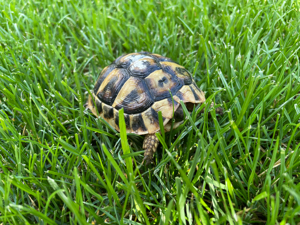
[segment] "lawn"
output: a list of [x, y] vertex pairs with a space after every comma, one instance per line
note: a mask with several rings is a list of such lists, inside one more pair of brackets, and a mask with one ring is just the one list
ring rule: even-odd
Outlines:
[[[0, 224], [172, 224], [188, 225], [201, 224], [300, 224], [300, 101], [299, 34], [300, 26], [299, 1], [293, 0], [263, 1], [245, 0], [209, 1], [205, 0], [185, 1], [146, 1], [56, 0], [0, 0]], [[127, 134], [123, 128], [119, 134], [103, 120], [95, 118], [90, 111], [84, 109], [84, 105], [102, 69], [120, 55], [140, 51], [152, 52], [172, 58], [191, 72], [197, 84], [205, 93], [207, 101], [188, 115], [184, 124], [171, 132], [159, 134], [161, 144], [155, 157], [155, 164], [148, 166], [142, 164], [144, 152], [142, 148], [143, 136]], [[222, 116], [215, 114], [216, 107], [222, 107], [225, 112]], [[214, 108], [209, 108], [210, 102], [215, 102]], [[124, 125], [122, 116], [119, 122]]]

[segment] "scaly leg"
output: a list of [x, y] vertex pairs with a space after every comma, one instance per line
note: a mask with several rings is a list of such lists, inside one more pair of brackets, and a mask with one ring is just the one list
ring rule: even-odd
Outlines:
[[154, 154], [156, 151], [157, 147], [159, 143], [159, 141], [155, 134], [147, 134], [144, 139], [143, 145], [143, 149], [145, 149], [144, 156], [144, 161], [146, 161], [146, 165], [147, 165], [152, 162], [154, 155]]

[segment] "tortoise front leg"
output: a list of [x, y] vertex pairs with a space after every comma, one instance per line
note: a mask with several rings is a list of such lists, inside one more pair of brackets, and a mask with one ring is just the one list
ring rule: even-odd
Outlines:
[[144, 156], [144, 161], [146, 161], [146, 165], [147, 165], [152, 162], [154, 155], [154, 154], [156, 151], [157, 147], [159, 143], [159, 139], [157, 138], [155, 134], [147, 134], [144, 139], [143, 145], [143, 149], [145, 149]]

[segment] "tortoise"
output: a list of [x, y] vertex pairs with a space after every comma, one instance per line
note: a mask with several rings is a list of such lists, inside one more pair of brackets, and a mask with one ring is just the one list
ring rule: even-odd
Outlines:
[[134, 133], [140, 135], [146, 135], [143, 142], [144, 156], [147, 165], [152, 161], [158, 145], [159, 141], [155, 133], [160, 132], [160, 128], [158, 116], [160, 110], [162, 114], [164, 128], [166, 132], [170, 131], [173, 115], [175, 120], [173, 124], [173, 130], [183, 122], [185, 117], [180, 103], [181, 99], [188, 109], [191, 109], [198, 104], [205, 102], [205, 93], [199, 89], [189, 72], [185, 68], [169, 58], [160, 55], [147, 52], [138, 52], [120, 56], [109, 65], [102, 70], [96, 82], [91, 96], [89, 96], [86, 106], [90, 109], [95, 116], [100, 116], [119, 132], [119, 110], [123, 108], [127, 133]]

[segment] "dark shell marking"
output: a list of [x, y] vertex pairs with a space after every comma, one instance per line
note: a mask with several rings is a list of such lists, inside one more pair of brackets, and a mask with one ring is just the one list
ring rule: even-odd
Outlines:
[[182, 108], [181, 105], [180, 105], [177, 110], [176, 110], [174, 114], [174, 118], [176, 122], [184, 120], [184, 113]]
[[94, 93], [97, 93], [100, 86], [104, 80], [111, 72], [113, 70], [117, 67], [116, 66], [115, 64], [112, 64], [104, 68], [100, 74], [98, 79], [94, 87]]
[[155, 101], [158, 101], [167, 98], [171, 97], [170, 91], [174, 96], [178, 90], [183, 86], [182, 82], [180, 82], [176, 76], [172, 76], [172, 75], [161, 70], [157, 70], [151, 74], [146, 78], [145, 77], [145, 81], [147, 85], [150, 90], [150, 92]]
[[102, 108], [102, 104], [97, 98], [96, 102], [97, 110], [99, 114], [102, 114], [103, 110]]
[[172, 74], [180, 79], [185, 84], [183, 85], [188, 85], [192, 84], [193, 79], [192, 78], [189, 72], [183, 67], [173, 62], [162, 62], [161, 65], [163, 70]]
[[[124, 118], [127, 132], [131, 132], [130, 117], [130, 115], [124, 113]], [[120, 131], [119, 124], [119, 114], [118, 110], [114, 109], [114, 118], [115, 126], [118, 131]]]
[[[158, 111], [162, 112], [164, 126], [169, 125], [169, 120], [173, 117], [180, 104], [181, 100], [186, 103], [196, 104], [204, 102], [205, 98], [204, 94], [197, 86], [193, 80], [191, 74], [184, 68], [169, 58], [164, 57], [160, 55], [146, 52], [132, 53], [118, 57], [113, 63], [102, 71], [95, 85], [93, 95], [95, 99], [96, 106], [92, 106], [91, 97], [88, 102], [88, 106], [96, 116], [96, 107], [99, 113], [98, 115], [102, 117], [112, 126], [119, 131], [119, 110], [123, 107], [127, 133], [148, 134], [154, 133], [160, 130], [158, 116]], [[179, 110], [176, 114], [177, 119], [182, 119], [182, 112]]]
[[106, 119], [110, 119], [114, 117], [113, 109], [114, 108], [105, 104], [103, 104], [103, 117]]
[[119, 109], [124, 108], [124, 112], [130, 114], [134, 114], [139, 113], [144, 111], [151, 106], [154, 102], [154, 100], [152, 99], [145, 82], [143, 79], [135, 78], [136, 77], [131, 77], [125, 84], [120, 91], [113, 105], [111, 105], [117, 109]]
[[131, 127], [133, 132], [135, 133], [139, 133], [143, 134], [148, 133], [143, 119], [141, 114], [133, 114], [135, 115], [130, 115], [131, 123]]
[[183, 102], [200, 103], [201, 103], [205, 101], [205, 97], [203, 92], [196, 88], [194, 84], [188, 85], [190, 86], [184, 85], [176, 94], [176, 96], [174, 96], [174, 100], [178, 102], [179, 103], [181, 99]]
[[155, 133], [158, 129], [159, 131], [159, 126], [158, 113], [154, 110], [151, 108], [148, 109], [142, 113], [141, 113], [145, 126], [147, 129], [149, 133]]
[[109, 105], [112, 105], [120, 90], [123, 86], [124, 84], [129, 78], [130, 77], [126, 69], [123, 69], [117, 68], [113, 70], [112, 70], [110, 74], [104, 79], [98, 90], [97, 95], [100, 100]]

